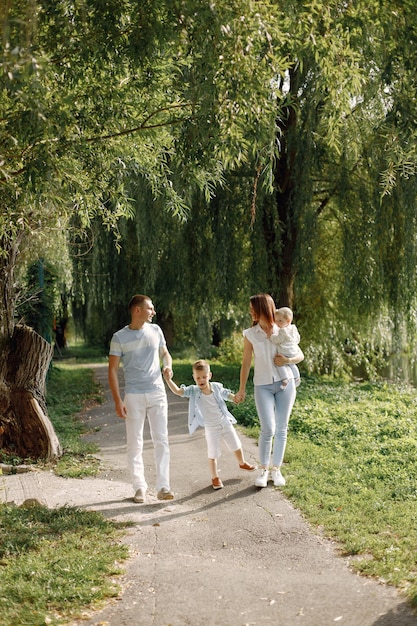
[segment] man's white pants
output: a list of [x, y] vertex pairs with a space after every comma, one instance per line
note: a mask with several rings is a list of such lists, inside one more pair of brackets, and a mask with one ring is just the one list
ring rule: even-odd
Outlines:
[[170, 455], [168, 437], [168, 404], [165, 390], [158, 390], [150, 393], [138, 394], [126, 394], [124, 399], [127, 410], [126, 429], [128, 466], [132, 477], [134, 492], [142, 488], [145, 492], [148, 486], [145, 478], [143, 456], [143, 438], [145, 419], [148, 419], [152, 441], [154, 446], [154, 456], [156, 471], [156, 487], [157, 491], [164, 487], [170, 489], [170, 480], [169, 471]]

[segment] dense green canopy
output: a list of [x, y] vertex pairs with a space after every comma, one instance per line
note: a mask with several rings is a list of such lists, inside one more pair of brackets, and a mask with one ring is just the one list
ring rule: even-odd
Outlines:
[[318, 368], [336, 371], [342, 356], [375, 352], [388, 345], [394, 333], [408, 328], [408, 341], [415, 334], [416, 250], [416, 15], [411, 2], [269, 1], [177, 1], [163, 2], [131, 0], [27, 1], [10, 1], [0, 9], [3, 37], [2, 53], [0, 150], [2, 295], [1, 329], [11, 331], [17, 294], [12, 272], [18, 268], [17, 250], [28, 250], [20, 259], [32, 261], [40, 251], [33, 243], [41, 238], [43, 252], [64, 232], [74, 264], [72, 278], [75, 319], [92, 342], [106, 343], [111, 333], [126, 320], [126, 300], [135, 292], [150, 293], [158, 306], [159, 320], [175, 344], [197, 343], [202, 349], [242, 327], [248, 298], [254, 291], [269, 291], [279, 304], [292, 305], [305, 342]]

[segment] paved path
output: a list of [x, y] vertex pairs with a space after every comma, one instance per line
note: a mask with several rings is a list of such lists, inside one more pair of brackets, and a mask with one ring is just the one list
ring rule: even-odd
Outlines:
[[[120, 581], [123, 591], [119, 599], [111, 602], [102, 611], [86, 613], [83, 620], [73, 621], [71, 626], [328, 626], [417, 626], [417, 616], [394, 589], [351, 573], [348, 559], [337, 556], [337, 545], [315, 533], [285, 497], [285, 492], [271, 487], [255, 490], [252, 475], [239, 470], [233, 455], [225, 450], [220, 462], [225, 488], [216, 492], [211, 488], [206, 456], [205, 434], [200, 430], [191, 437], [187, 433], [187, 401], [168, 393], [170, 404], [171, 486], [177, 497], [170, 503], [157, 502], [154, 489], [153, 449], [148, 435], [144, 453], [150, 496], [147, 504], [134, 504], [126, 465], [124, 422], [115, 416], [107, 385], [107, 372], [105, 366], [94, 368], [105, 389], [106, 403], [87, 411], [83, 417], [93, 431], [87, 437], [98, 444], [104, 469], [99, 477], [80, 480], [64, 479], [47, 472], [34, 472], [0, 477], [0, 501], [15, 501], [17, 505], [27, 498], [37, 497], [51, 507], [68, 504], [102, 512], [108, 519], [134, 521], [125, 538], [132, 552]], [[248, 461], [257, 461], [257, 442], [242, 435], [243, 448]]]

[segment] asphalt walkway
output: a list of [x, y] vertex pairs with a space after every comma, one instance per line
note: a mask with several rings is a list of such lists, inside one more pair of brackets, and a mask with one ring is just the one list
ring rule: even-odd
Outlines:
[[[215, 491], [211, 488], [203, 430], [189, 436], [187, 429], [187, 401], [168, 392], [171, 459], [171, 485], [176, 499], [165, 503], [157, 501], [154, 486], [153, 448], [148, 433], [144, 453], [146, 472], [150, 488], [146, 504], [135, 504], [126, 465], [125, 431], [124, 422], [115, 415], [107, 383], [107, 367], [95, 367], [96, 376], [105, 390], [106, 403], [85, 411], [82, 418], [90, 428], [88, 439], [98, 444], [103, 470], [98, 477], [79, 480], [59, 478], [51, 472], [39, 471], [0, 476], [0, 501], [20, 503], [29, 498], [37, 498], [50, 507], [72, 505], [101, 512], [106, 518], [135, 523], [126, 533], [125, 541], [130, 547], [131, 555], [120, 578], [121, 595], [99, 611], [86, 613], [83, 619], [72, 622], [71, 626], [328, 626], [417, 626], [417, 616], [394, 588], [354, 574], [349, 567], [349, 560], [339, 555], [336, 544], [321, 536], [305, 522], [300, 514], [285, 497], [285, 491], [270, 487], [258, 490], [253, 485], [254, 476], [239, 469], [233, 455], [225, 449], [219, 463], [224, 489]], [[257, 442], [241, 435], [245, 456], [249, 462], [257, 462]]]

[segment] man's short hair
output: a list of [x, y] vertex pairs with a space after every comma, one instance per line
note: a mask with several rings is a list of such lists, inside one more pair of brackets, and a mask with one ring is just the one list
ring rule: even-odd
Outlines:
[[147, 295], [137, 294], [132, 297], [129, 303], [128, 308], [129, 312], [130, 312], [137, 306], [141, 306], [146, 300], [150, 301], [150, 299]]

